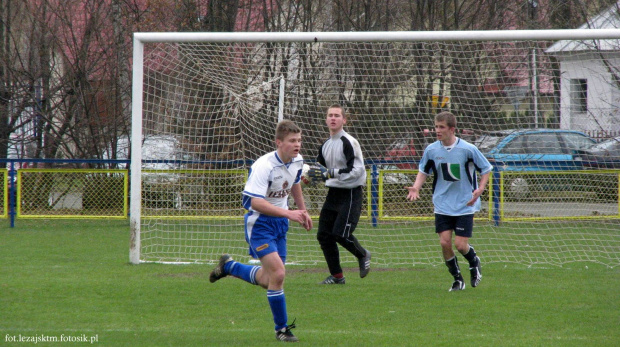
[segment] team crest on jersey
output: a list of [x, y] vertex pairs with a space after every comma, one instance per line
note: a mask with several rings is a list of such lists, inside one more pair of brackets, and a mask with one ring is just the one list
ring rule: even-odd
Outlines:
[[445, 163], [441, 163], [440, 165], [441, 167], [442, 173], [444, 180], [452, 182], [460, 181], [461, 177], [461, 175], [460, 164], [456, 163], [457, 164]]
[[289, 187], [289, 183], [288, 181], [284, 181], [282, 185], [282, 189], [285, 190]]

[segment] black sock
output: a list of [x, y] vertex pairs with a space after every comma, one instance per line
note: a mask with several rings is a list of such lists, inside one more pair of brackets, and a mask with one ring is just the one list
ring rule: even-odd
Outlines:
[[469, 263], [471, 267], [473, 267], [477, 265], [476, 257], [476, 253], [473, 247], [470, 244], [470, 247], [468, 253], [463, 255]]
[[456, 256], [455, 256], [450, 259], [446, 260], [445, 262], [451, 275], [453, 276], [455, 280], [463, 280], [458, 264], [458, 262]]

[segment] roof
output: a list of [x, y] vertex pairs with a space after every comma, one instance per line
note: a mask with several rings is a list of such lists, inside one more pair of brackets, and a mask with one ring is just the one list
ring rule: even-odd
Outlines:
[[[562, 40], [558, 41], [545, 50], [546, 53], [557, 53], [583, 51], [620, 51], [620, 39], [605, 39], [603, 40]], [[579, 29], [616, 29], [620, 28], [620, 15], [619, 11], [620, 5], [620, 1], [618, 2], [580, 26]]]

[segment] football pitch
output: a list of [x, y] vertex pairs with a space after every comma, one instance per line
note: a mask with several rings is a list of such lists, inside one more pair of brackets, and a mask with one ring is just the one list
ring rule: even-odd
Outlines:
[[[15, 228], [0, 227], [0, 345], [59, 345], [78, 342], [106, 346], [259, 346], [276, 344], [271, 315], [264, 290], [233, 278], [226, 278], [212, 285], [207, 278], [213, 265], [175, 265], [153, 264], [130, 265], [128, 261], [129, 221], [81, 220], [19, 220]], [[562, 266], [530, 267], [514, 264], [492, 263], [482, 267], [483, 279], [479, 287], [453, 293], [447, 292], [452, 281], [444, 265], [394, 269], [374, 267], [366, 279], [359, 279], [356, 269], [346, 269], [347, 284], [343, 286], [321, 286], [317, 284], [328, 274], [322, 266], [288, 266], [285, 288], [290, 322], [295, 318], [297, 327], [293, 331], [304, 346], [617, 346], [620, 335], [620, 294], [620, 267], [610, 268], [600, 264], [583, 262]]]

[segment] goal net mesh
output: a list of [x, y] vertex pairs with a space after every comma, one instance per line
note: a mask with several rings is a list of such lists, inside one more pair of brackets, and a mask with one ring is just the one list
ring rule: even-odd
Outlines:
[[[476, 216], [472, 243], [485, 263], [497, 262], [556, 265], [585, 261], [614, 266], [620, 264], [619, 170], [611, 168], [589, 168], [575, 151], [620, 134], [620, 46], [614, 41], [521, 41], [373, 42], [210, 42], [146, 43], [144, 47], [142, 186], [140, 226], [140, 260], [150, 262], [215, 262], [223, 252], [243, 261], [249, 259], [244, 230], [241, 196], [249, 167], [256, 158], [275, 149], [274, 132], [280, 106], [285, 119], [291, 119], [303, 128], [302, 153], [306, 161], [315, 161], [320, 145], [329, 137], [324, 118], [329, 104], [345, 105], [349, 117], [345, 129], [360, 141], [368, 172], [362, 216], [355, 233], [363, 245], [372, 251], [374, 267], [439, 265], [443, 262], [434, 223], [430, 180], [425, 184], [419, 202], [406, 201], [406, 186], [412, 185], [424, 147], [434, 141], [434, 115], [446, 109], [458, 116], [457, 136], [479, 146], [484, 153], [498, 148], [509, 134], [525, 129], [546, 129], [517, 138], [491, 163], [497, 167], [482, 201], [482, 209]], [[322, 184], [303, 187], [307, 206], [315, 221], [315, 229], [308, 232], [293, 222], [288, 234], [288, 263], [325, 264], [316, 236], [316, 225], [326, 190]], [[358, 266], [355, 257], [341, 250], [343, 266]], [[151, 139], [167, 145], [147, 145]], [[578, 130], [585, 134], [559, 131]]]

